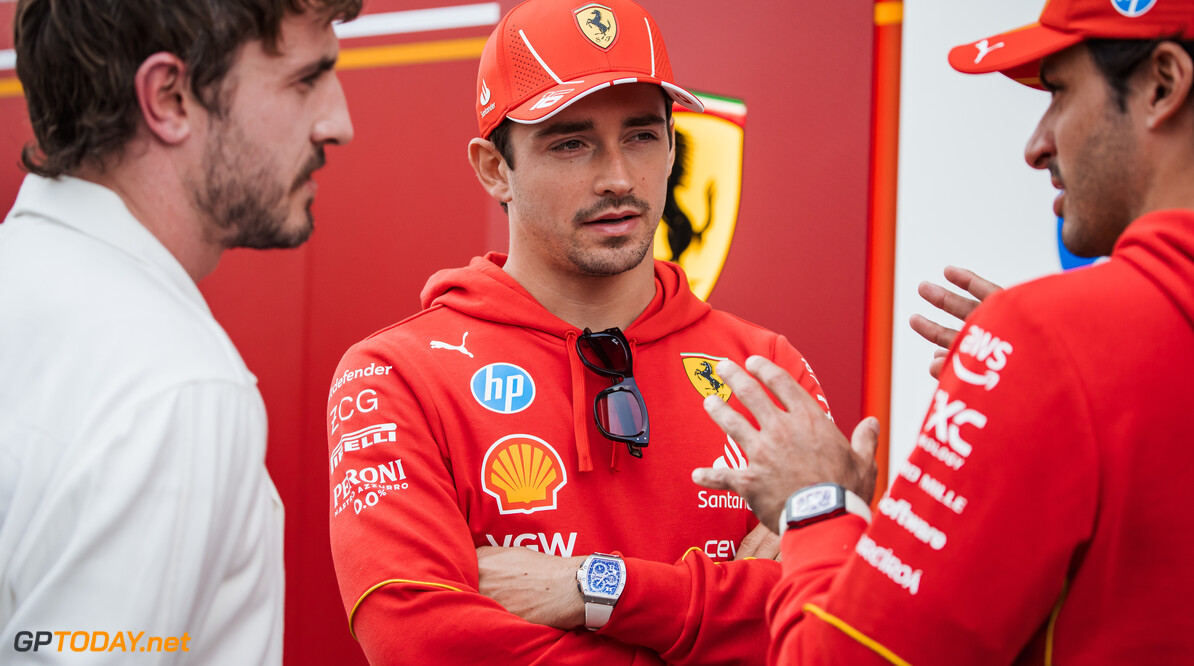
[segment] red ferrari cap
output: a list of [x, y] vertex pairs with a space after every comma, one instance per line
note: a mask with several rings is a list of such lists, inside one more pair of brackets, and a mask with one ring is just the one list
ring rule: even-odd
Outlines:
[[509, 11], [494, 29], [483, 50], [478, 73], [476, 104], [481, 137], [485, 138], [506, 118], [528, 125], [544, 121], [590, 93], [616, 84], [640, 82], [661, 85], [673, 100], [688, 109], [701, 113], [703, 105], [692, 93], [675, 85], [663, 38], [656, 23], [644, 9], [630, 0], [611, 0], [578, 4], [581, 0], [528, 0]]
[[952, 49], [949, 55], [950, 66], [963, 73], [1001, 72], [1017, 81], [1040, 89], [1039, 66], [1042, 58], [1088, 39], [1150, 40], [1160, 38], [1194, 39], [1194, 0], [1048, 0], [1038, 22]]

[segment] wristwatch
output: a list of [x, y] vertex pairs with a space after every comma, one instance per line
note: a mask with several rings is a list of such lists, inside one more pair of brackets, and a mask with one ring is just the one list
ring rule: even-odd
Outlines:
[[594, 553], [586, 557], [576, 573], [579, 590], [585, 604], [585, 627], [591, 631], [596, 631], [607, 623], [614, 607], [623, 591], [626, 580], [626, 568], [622, 558], [616, 555], [600, 553]]
[[804, 527], [846, 513], [851, 513], [861, 516], [869, 523], [871, 519], [871, 511], [867, 504], [861, 497], [837, 484], [831, 483], [821, 483], [806, 487], [793, 493], [786, 501], [779, 520], [779, 534], [781, 538], [787, 529]]

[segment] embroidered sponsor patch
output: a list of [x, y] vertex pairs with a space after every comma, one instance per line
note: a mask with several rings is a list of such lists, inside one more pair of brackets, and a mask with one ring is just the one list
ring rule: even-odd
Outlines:
[[558, 493], [567, 482], [566, 470], [558, 453], [550, 444], [534, 436], [523, 434], [515, 434], [504, 437], [493, 444], [484, 457], [481, 473], [483, 491], [497, 499], [500, 514], [523, 513], [556, 509]]
[[480, 405], [491, 411], [503, 414], [511, 414], [519, 412], [530, 406], [535, 396], [535, 384], [530, 374], [521, 367], [508, 363], [493, 363], [482, 368], [473, 375], [470, 382], [472, 395]]
[[726, 358], [698, 353], [682, 353], [681, 357], [686, 374], [693, 387], [703, 396], [716, 395], [727, 402], [733, 391], [715, 371], [717, 363]]

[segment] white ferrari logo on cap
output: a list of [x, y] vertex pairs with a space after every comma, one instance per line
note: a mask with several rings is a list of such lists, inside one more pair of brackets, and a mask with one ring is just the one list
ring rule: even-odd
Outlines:
[[611, 9], [599, 4], [588, 4], [574, 11], [574, 15], [581, 31], [590, 42], [602, 49], [608, 49], [615, 41], [617, 34], [617, 21]]

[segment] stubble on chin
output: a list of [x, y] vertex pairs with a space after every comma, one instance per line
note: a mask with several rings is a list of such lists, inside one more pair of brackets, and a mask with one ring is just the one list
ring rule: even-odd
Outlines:
[[225, 248], [284, 249], [297, 247], [305, 242], [313, 232], [312, 195], [306, 198], [302, 217], [290, 227], [292, 196], [325, 161], [322, 149], [318, 149], [295, 180], [289, 193], [280, 183], [269, 159], [255, 159], [241, 132], [231, 127], [223, 131], [214, 132], [204, 155], [202, 169], [203, 182], [193, 189], [195, 204], [209, 222], [205, 234], [209, 241]]
[[585, 248], [576, 243], [568, 252], [568, 260], [581, 274], [594, 277], [607, 277], [621, 274], [639, 266], [646, 258], [651, 246], [653, 235], [641, 239], [621, 237], [607, 239], [599, 249]]
[[[637, 267], [644, 261], [651, 249], [655, 228], [651, 227], [644, 237], [624, 236], [603, 238], [597, 247], [587, 247], [577, 240], [567, 251], [567, 259], [581, 274], [594, 277], [608, 277], [621, 274]], [[579, 225], [607, 211], [627, 206], [633, 207], [646, 220], [660, 218], [647, 201], [633, 195], [620, 198], [609, 198], [575, 214], [573, 222]]]

